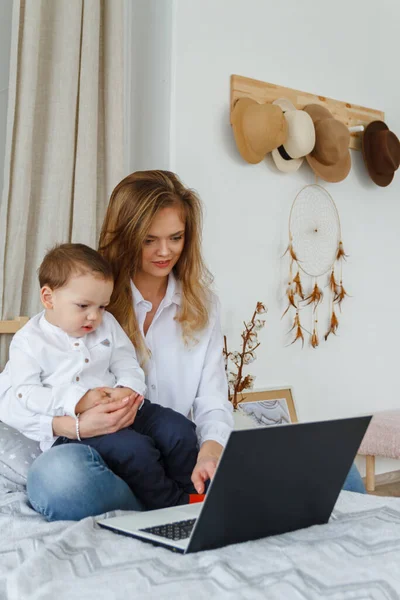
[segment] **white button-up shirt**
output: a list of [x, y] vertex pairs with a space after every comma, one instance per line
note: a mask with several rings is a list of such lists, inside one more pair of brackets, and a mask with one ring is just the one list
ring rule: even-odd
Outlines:
[[34, 317], [20, 330], [14, 336], [10, 346], [10, 359], [0, 377], [0, 419], [7, 424], [18, 429], [28, 437], [39, 441], [43, 451], [48, 448], [55, 442], [52, 426], [53, 417], [66, 415], [75, 416], [75, 406], [88, 390], [98, 387], [128, 387], [144, 396], [146, 389], [144, 372], [138, 364], [134, 347], [125, 333], [111, 313], [104, 313], [102, 324], [95, 331], [80, 338], [71, 337], [59, 328], [49, 323], [42, 312]]
[[[183, 340], [181, 326], [175, 319], [181, 304], [181, 283], [170, 273], [166, 294], [159, 306], [145, 337], [151, 356], [144, 367], [146, 373], [147, 395], [150, 401], [173, 409], [194, 420], [196, 425], [200, 445], [207, 440], [215, 440], [224, 446], [233, 427], [232, 405], [228, 400], [228, 392], [222, 351], [223, 347], [223, 338], [220, 325], [219, 304], [216, 298], [212, 298], [209, 322], [206, 328], [195, 335], [197, 342], [187, 346]], [[140, 329], [142, 333], [146, 315], [152, 308], [152, 304], [144, 299], [136, 286], [132, 283], [133, 302]]]

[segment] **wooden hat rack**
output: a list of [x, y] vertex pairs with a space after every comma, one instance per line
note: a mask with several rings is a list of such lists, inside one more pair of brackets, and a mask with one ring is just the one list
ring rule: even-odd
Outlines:
[[386, 119], [383, 111], [365, 107], [285, 87], [237, 75], [231, 75], [231, 84], [230, 115], [237, 99], [244, 97], [251, 98], [262, 104], [267, 103], [271, 103], [276, 99], [284, 97], [290, 99], [297, 109], [301, 109], [308, 104], [320, 104], [326, 107], [332, 114], [336, 118], [344, 123], [349, 129], [351, 134], [349, 147], [356, 150], [361, 150], [361, 138], [360, 133], [370, 122], [378, 120], [383, 121]]

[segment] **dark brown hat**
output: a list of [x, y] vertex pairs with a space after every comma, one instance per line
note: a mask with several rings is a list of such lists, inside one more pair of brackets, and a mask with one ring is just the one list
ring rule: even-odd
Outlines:
[[384, 187], [390, 184], [393, 179], [394, 175], [400, 164], [400, 143], [397, 137], [387, 126], [383, 121], [372, 121], [366, 128], [364, 132], [362, 147], [364, 161], [371, 179], [378, 185]]
[[351, 168], [351, 161], [349, 148], [350, 136], [348, 128], [340, 121], [333, 116], [328, 109], [321, 105], [315, 104], [306, 105], [303, 110], [311, 116], [315, 127], [316, 141], [313, 151], [306, 157], [307, 161], [317, 176], [329, 182], [339, 182], [346, 178]]

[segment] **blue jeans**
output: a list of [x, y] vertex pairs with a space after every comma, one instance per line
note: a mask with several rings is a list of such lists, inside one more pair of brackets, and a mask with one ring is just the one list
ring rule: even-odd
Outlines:
[[[142, 506], [126, 483], [109, 469], [97, 451], [86, 445], [74, 444], [56, 446], [42, 454], [35, 460], [28, 473], [27, 490], [29, 501], [34, 509], [45, 516], [48, 521], [63, 520], [79, 520], [89, 516], [93, 516], [117, 509], [128, 510], [143, 510]], [[353, 465], [343, 486], [343, 490], [365, 493], [365, 488], [357, 468]]]
[[353, 463], [351, 468], [348, 474], [342, 489], [346, 491], [357, 492], [357, 493], [366, 494], [366, 490], [363, 481], [359, 472], [355, 464]]
[[27, 491], [29, 502], [36, 511], [45, 516], [48, 521], [65, 520], [71, 520], [76, 521], [89, 516], [93, 516], [118, 509], [127, 510], [142, 510], [142, 506], [125, 481], [110, 470], [98, 452], [86, 445], [69, 444], [54, 447], [39, 456], [32, 465], [28, 473], [27, 482]]

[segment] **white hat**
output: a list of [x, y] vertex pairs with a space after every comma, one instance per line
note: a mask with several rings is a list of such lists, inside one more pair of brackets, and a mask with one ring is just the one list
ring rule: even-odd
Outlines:
[[305, 156], [312, 152], [315, 144], [315, 131], [314, 124], [310, 116], [302, 110], [297, 110], [290, 100], [283, 98], [279, 98], [272, 103], [282, 107], [287, 124], [288, 131], [285, 143], [272, 151], [272, 157], [278, 169], [284, 172], [295, 172], [301, 165]]

